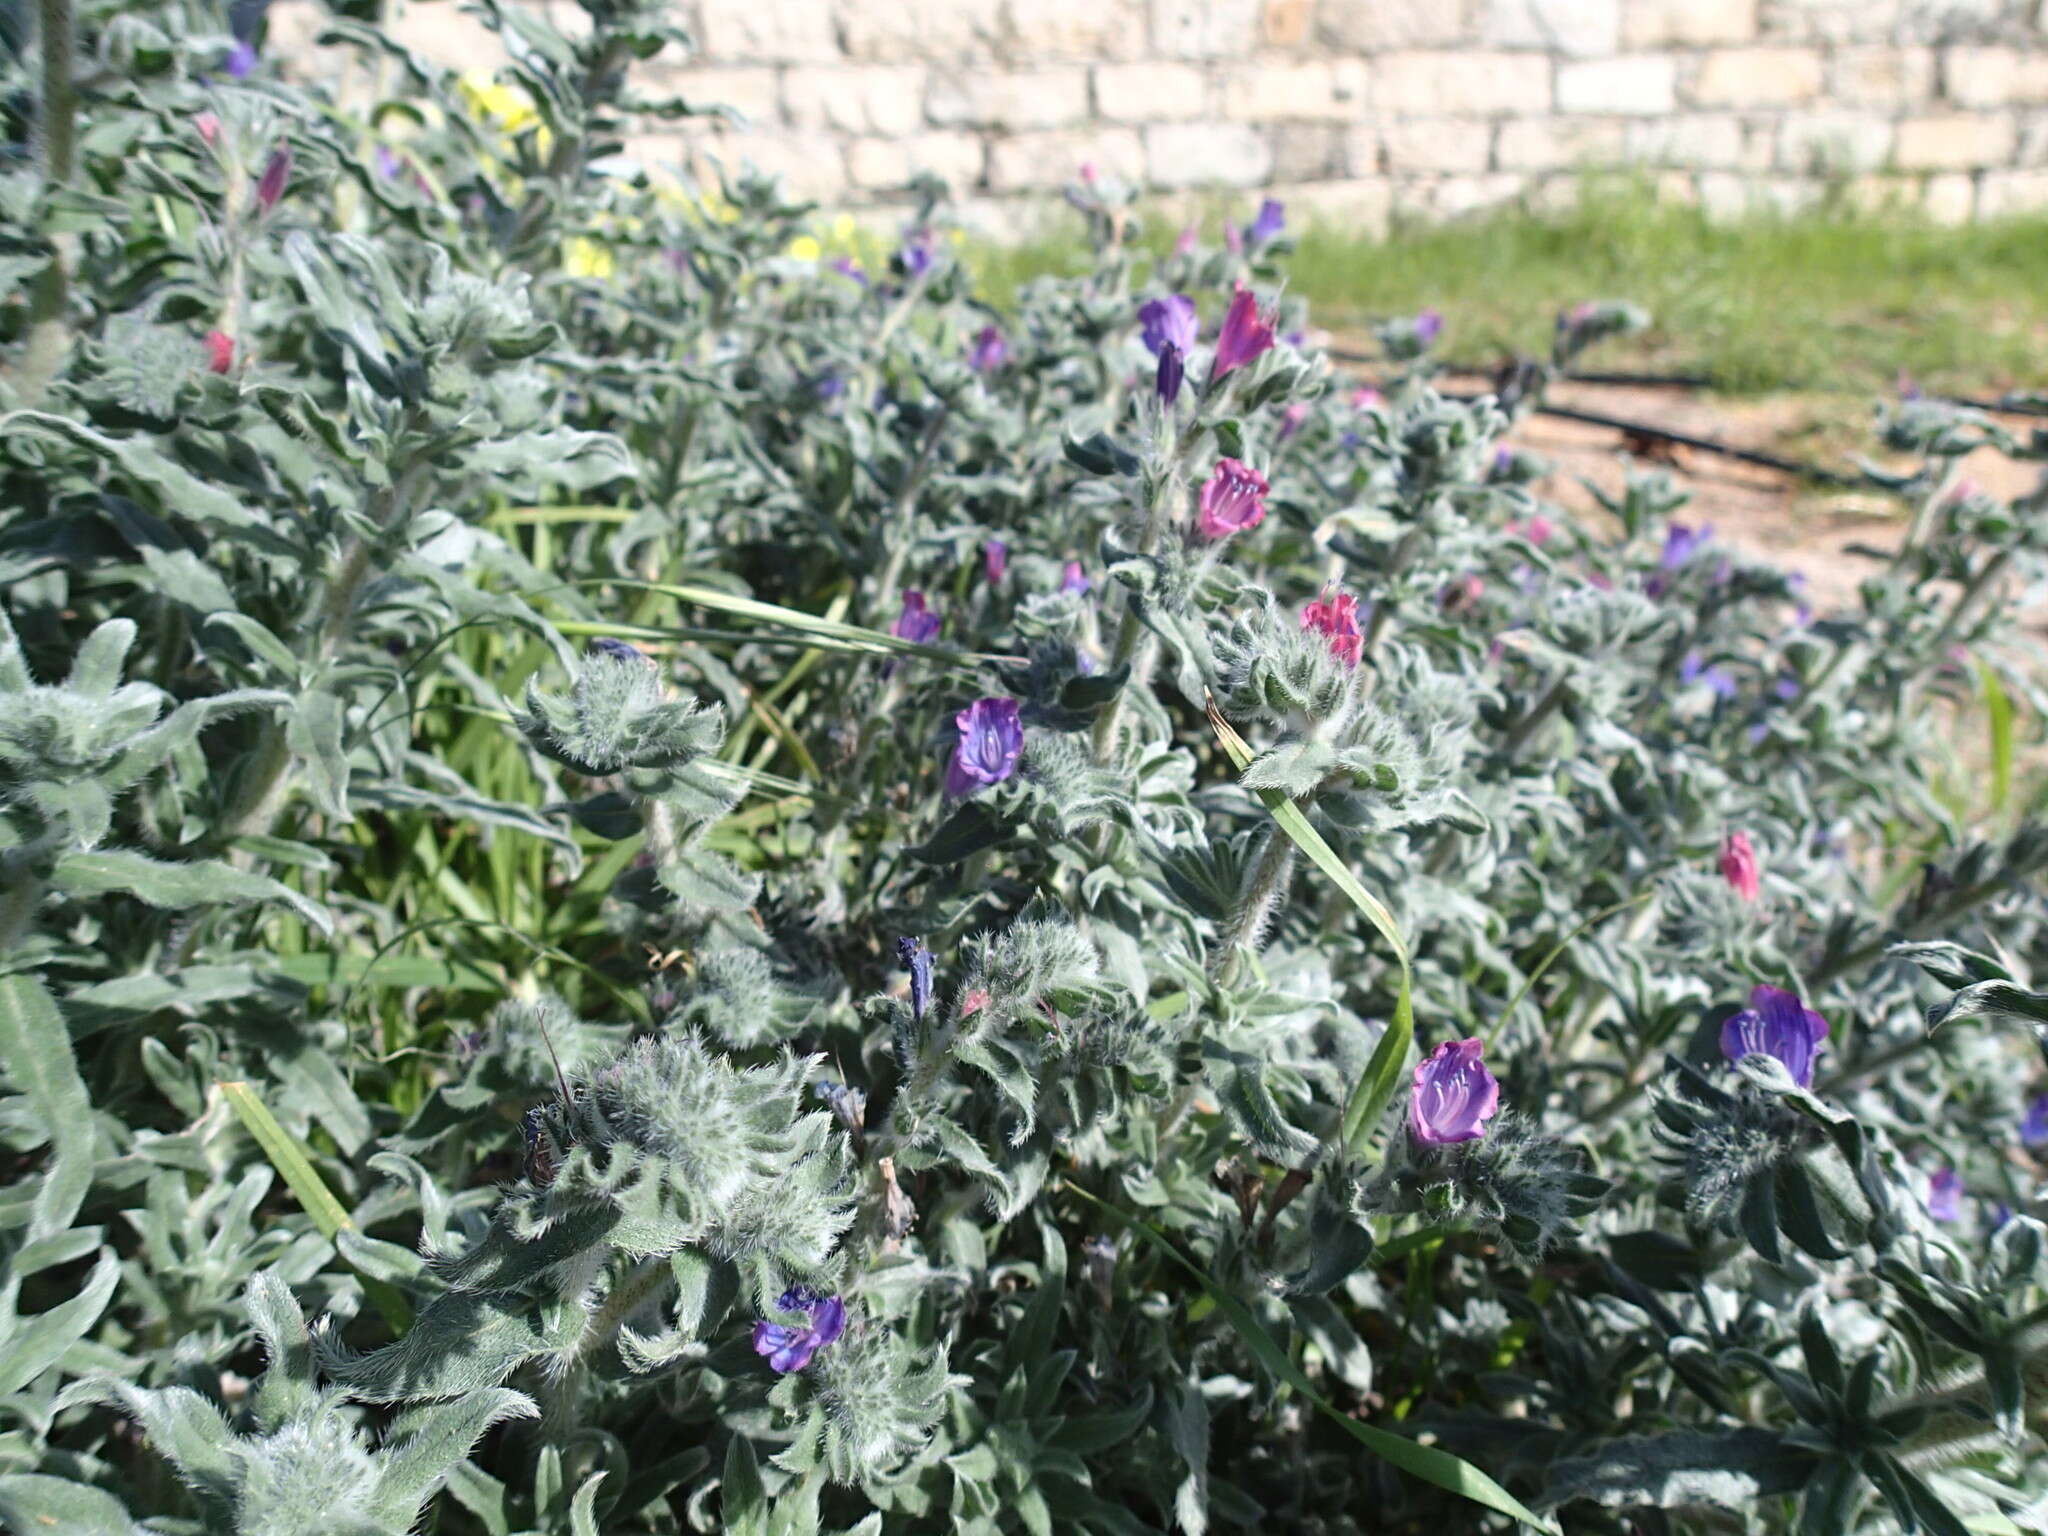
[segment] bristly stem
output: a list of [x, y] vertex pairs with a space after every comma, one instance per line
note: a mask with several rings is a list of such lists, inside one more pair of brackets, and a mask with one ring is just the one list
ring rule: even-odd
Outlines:
[[[39, 124], [45, 192], [68, 185], [74, 176], [76, 156], [75, 29], [71, 0], [38, 0], [42, 55], [42, 109]], [[69, 293], [70, 236], [53, 236], [51, 259], [36, 277], [30, 300], [27, 338], [17, 386], [18, 403], [32, 409], [41, 405], [45, 391], [62, 367], [71, 340], [66, 319]]]

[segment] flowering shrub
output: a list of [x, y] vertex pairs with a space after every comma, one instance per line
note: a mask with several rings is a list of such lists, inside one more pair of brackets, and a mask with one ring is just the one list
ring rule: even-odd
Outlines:
[[[2047, 836], [2013, 783], [2015, 699], [2038, 702], [2010, 598], [2041, 571], [2042, 509], [1958, 484], [1963, 453], [2021, 447], [1973, 412], [1910, 397], [1880, 415], [1909, 526], [1842, 612], [1809, 612], [1797, 579], [1718, 542], [1663, 474], [1635, 475], [1593, 520], [1538, 503], [1539, 464], [1501, 442], [1563, 364], [1642, 317], [1608, 302], [1561, 315], [1553, 352], [1474, 401], [1438, 392], [1429, 357], [1454, 316], [1387, 322], [1379, 387], [1339, 380], [1284, 292], [1285, 210], [1148, 255], [1125, 187], [1090, 173], [1070, 193], [1093, 259], [996, 313], [979, 298], [930, 196], [886, 259], [826, 240], [768, 183], [687, 192], [619, 153], [636, 118], [699, 108], [638, 97], [626, 65], [689, 46], [652, 3], [586, 0], [587, 29], [482, 0], [515, 60], [498, 78], [453, 80], [354, 20], [328, 33], [358, 68], [336, 96], [291, 89], [197, 4], [87, 0], [48, 77], [13, 80], [39, 131], [6, 175], [0, 404], [0, 1104], [0, 1522], [36, 1533], [746, 1532], [1997, 1531], [2039, 1528], [2048, 1345], [2036, 1177], [2048, 1122], [2028, 1061]], [[1960, 768], [1950, 743], [1982, 720], [1991, 746]]]

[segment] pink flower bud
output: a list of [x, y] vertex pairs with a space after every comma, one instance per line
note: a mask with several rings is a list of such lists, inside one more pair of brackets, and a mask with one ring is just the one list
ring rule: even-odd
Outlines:
[[207, 371], [216, 374], [227, 374], [234, 363], [235, 347], [233, 339], [226, 332], [216, 329], [205, 334], [204, 342], [208, 355]]

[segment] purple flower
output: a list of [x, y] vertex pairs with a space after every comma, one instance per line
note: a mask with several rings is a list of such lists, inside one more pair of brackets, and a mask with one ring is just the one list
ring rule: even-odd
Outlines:
[[818, 399], [828, 401], [844, 396], [847, 386], [845, 379], [839, 373], [828, 371], [819, 375], [811, 381], [811, 386]]
[[1092, 584], [1080, 561], [1069, 561], [1064, 564], [1062, 575], [1061, 591], [1066, 594], [1085, 595], [1091, 590]]
[[1308, 415], [1311, 408], [1308, 402], [1298, 400], [1283, 409], [1278, 435], [1282, 441], [1295, 434]]
[[863, 287], [868, 286], [868, 280], [864, 271], [852, 257], [841, 255], [828, 263], [831, 270]]
[[915, 588], [904, 592], [901, 612], [889, 631], [892, 636], [918, 644], [930, 644], [938, 637], [942, 625], [939, 616], [928, 608], [924, 594]]
[[1184, 356], [1195, 347], [1198, 334], [1198, 321], [1195, 306], [1191, 300], [1181, 294], [1170, 294], [1163, 298], [1147, 301], [1138, 311], [1142, 339], [1148, 350], [1158, 357], [1166, 346], [1173, 346]]
[[845, 1305], [839, 1297], [822, 1297], [807, 1287], [798, 1286], [784, 1292], [775, 1304], [779, 1314], [804, 1316], [805, 1322], [792, 1324], [758, 1320], [753, 1331], [753, 1346], [779, 1374], [802, 1370], [820, 1348], [830, 1345], [842, 1335], [845, 1325]]
[[2048, 1145], [2048, 1092], [2034, 1096], [2030, 1101], [2020, 1124], [2019, 1133], [2022, 1143], [2030, 1148], [2038, 1149]]
[[1443, 317], [1438, 309], [1431, 307], [1426, 308], [1417, 315], [1413, 323], [1413, 332], [1417, 342], [1424, 348], [1433, 345], [1440, 335], [1443, 327]]
[[1184, 380], [1183, 350], [1169, 341], [1159, 351], [1155, 383], [1156, 395], [1163, 405], [1171, 406], [1176, 402]]
[[1257, 526], [1265, 514], [1264, 498], [1270, 488], [1266, 478], [1237, 459], [1225, 458], [1218, 461], [1211, 476], [1202, 487], [1199, 500], [1198, 530], [1204, 538], [1214, 541]]
[[1734, 678], [1722, 667], [1706, 665], [1700, 651], [1686, 652], [1680, 663], [1680, 679], [1683, 684], [1703, 683], [1717, 696], [1723, 699], [1732, 699], [1737, 695], [1738, 686]]
[[238, 80], [247, 78], [258, 66], [258, 54], [253, 45], [246, 41], [237, 41], [229, 51], [223, 63], [223, 68], [230, 77]]
[[259, 212], [267, 213], [280, 201], [287, 187], [293, 163], [292, 153], [288, 142], [282, 141], [271, 154], [259, 179], [255, 196]]
[[1958, 1171], [1951, 1167], [1944, 1167], [1930, 1178], [1927, 1205], [1928, 1214], [1935, 1220], [1946, 1224], [1960, 1219], [1963, 1191], [1963, 1181]]
[[374, 164], [378, 174], [382, 179], [389, 180], [397, 179], [404, 167], [404, 161], [389, 146], [380, 144], [376, 148], [374, 155]]
[[1217, 343], [1211, 380], [1221, 380], [1237, 367], [1249, 362], [1273, 347], [1275, 336], [1275, 314], [1271, 311], [1260, 311], [1256, 294], [1239, 282], [1223, 322]]
[[1805, 1006], [1797, 993], [1761, 983], [1752, 990], [1749, 1008], [1733, 1015], [1723, 1024], [1720, 1043], [1724, 1056], [1732, 1064], [1751, 1054], [1769, 1055], [1780, 1062], [1800, 1088], [1811, 1086], [1815, 1059], [1820, 1042], [1828, 1038], [1828, 1025], [1821, 1015]]
[[648, 665], [652, 659], [632, 644], [614, 637], [601, 637], [591, 640], [588, 648], [591, 654]]
[[1479, 1139], [1484, 1135], [1484, 1123], [1498, 1111], [1499, 1083], [1481, 1062], [1485, 1043], [1479, 1038], [1443, 1042], [1414, 1068], [1409, 1124], [1416, 1140], [1426, 1145], [1437, 1146]]
[[931, 230], [919, 228], [909, 232], [898, 254], [899, 261], [905, 272], [912, 277], [921, 276], [930, 270], [935, 258], [935, 243]]
[[1007, 546], [1002, 540], [990, 539], [983, 543], [984, 568], [986, 577], [990, 584], [1000, 584], [1005, 577], [1007, 566]]
[[993, 324], [982, 328], [976, 337], [969, 354], [970, 365], [979, 372], [991, 372], [1002, 367], [1009, 360], [1009, 349], [1001, 331]]
[[1270, 241], [1282, 233], [1285, 227], [1284, 204], [1277, 199], [1267, 198], [1262, 203], [1254, 220], [1244, 230], [1246, 243], [1256, 246]]
[[1774, 684], [1773, 690], [1777, 698], [1783, 701], [1790, 702], [1798, 699], [1801, 694], [1801, 686], [1797, 679], [1789, 676], [1780, 676]]
[[1676, 570], [1692, 558], [1695, 553], [1712, 539], [1713, 530], [1711, 525], [1703, 525], [1696, 529], [1674, 522], [1668, 528], [1659, 567], [1666, 571]]
[[946, 792], [955, 797], [970, 795], [985, 786], [1003, 782], [1015, 772], [1023, 747], [1023, 731], [1017, 702], [1011, 698], [990, 697], [977, 700], [955, 717], [959, 738], [947, 771]]
[[1179, 233], [1174, 248], [1174, 255], [1184, 258], [1192, 255], [1197, 247], [1199, 239], [1199, 227], [1195, 222], [1188, 222]]
[[933, 991], [934, 957], [918, 937], [899, 937], [895, 943], [899, 961], [910, 974], [911, 1004], [914, 1018], [921, 1021], [929, 1009]]

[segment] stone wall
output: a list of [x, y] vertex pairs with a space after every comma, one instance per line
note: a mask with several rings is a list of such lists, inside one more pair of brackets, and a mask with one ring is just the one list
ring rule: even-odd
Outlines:
[[[644, 158], [671, 163], [709, 154], [784, 175], [798, 190], [840, 206], [890, 202], [917, 171], [934, 171], [993, 222], [1013, 224], [1087, 163], [1166, 191], [1271, 188], [1297, 208], [1377, 227], [1393, 215], [1447, 216], [1522, 194], [1562, 196], [1587, 168], [1634, 167], [1720, 213], [1761, 202], [1794, 207], [1844, 177], [1857, 197], [1909, 199], [1946, 221], [2048, 203], [2048, 0], [679, 0], [679, 13], [702, 47], [694, 60], [650, 67], [647, 84], [737, 108], [745, 128], [690, 124], [634, 146]], [[414, 4], [410, 26], [432, 32], [454, 7]]]

